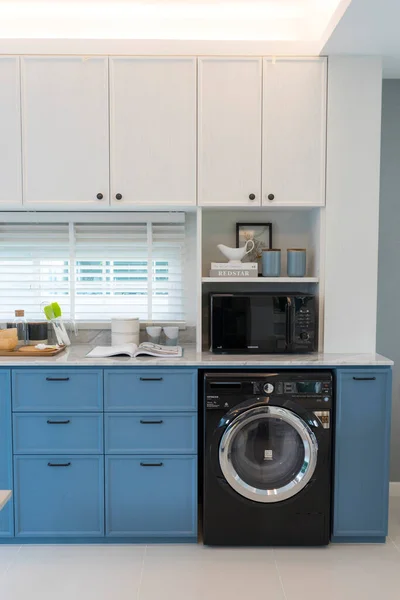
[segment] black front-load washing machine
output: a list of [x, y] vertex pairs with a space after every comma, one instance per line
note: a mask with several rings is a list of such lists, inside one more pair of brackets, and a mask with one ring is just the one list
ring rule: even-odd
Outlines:
[[204, 375], [204, 469], [203, 492], [203, 540], [206, 545], [325, 545], [329, 543], [331, 526], [331, 463], [333, 398], [332, 373], [325, 371], [236, 372], [208, 373]]

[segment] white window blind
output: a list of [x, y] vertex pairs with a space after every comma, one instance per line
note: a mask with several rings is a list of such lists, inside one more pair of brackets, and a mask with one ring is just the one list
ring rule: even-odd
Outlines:
[[43, 318], [41, 304], [45, 302], [58, 301], [65, 316], [82, 321], [97, 321], [108, 320], [114, 316], [130, 316], [152, 321], [173, 320], [184, 320], [184, 271], [185, 225], [181, 223], [70, 223], [56, 224], [0, 224], [0, 320], [12, 318], [15, 309], [25, 309], [27, 318]]

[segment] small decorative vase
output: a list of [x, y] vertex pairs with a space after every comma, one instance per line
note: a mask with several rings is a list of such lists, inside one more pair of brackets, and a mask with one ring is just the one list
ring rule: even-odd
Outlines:
[[262, 277], [279, 277], [281, 274], [281, 249], [262, 249]]
[[304, 277], [306, 273], [306, 249], [287, 249], [287, 273], [289, 277]]

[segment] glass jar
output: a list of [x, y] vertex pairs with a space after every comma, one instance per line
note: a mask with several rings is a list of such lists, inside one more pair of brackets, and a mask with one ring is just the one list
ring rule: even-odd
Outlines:
[[15, 317], [12, 326], [17, 328], [18, 338], [18, 346], [28, 345], [28, 325], [27, 321], [25, 317], [24, 310], [15, 310]]

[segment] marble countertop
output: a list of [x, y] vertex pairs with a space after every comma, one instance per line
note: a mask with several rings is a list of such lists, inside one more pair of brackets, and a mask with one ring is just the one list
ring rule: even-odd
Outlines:
[[270, 355], [220, 355], [209, 352], [197, 352], [194, 345], [185, 346], [183, 358], [172, 359], [149, 357], [140, 357], [133, 359], [126, 357], [100, 358], [86, 358], [86, 354], [92, 349], [93, 345], [78, 344], [68, 348], [62, 353], [53, 357], [0, 357], [0, 367], [31, 366], [97, 366], [101, 367], [114, 366], [173, 366], [180, 367], [184, 366], [207, 367], [261, 367], [314, 366], [393, 366], [393, 361], [378, 354], [325, 353]]

